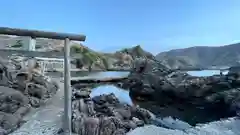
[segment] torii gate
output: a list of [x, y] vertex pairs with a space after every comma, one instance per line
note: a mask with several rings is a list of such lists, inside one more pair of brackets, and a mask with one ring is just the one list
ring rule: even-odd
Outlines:
[[36, 38], [45, 38], [54, 39], [65, 40], [64, 45], [64, 120], [63, 124], [64, 123], [63, 127], [66, 134], [71, 134], [71, 116], [72, 118], [71, 109], [72, 111], [71, 105], [72, 99], [71, 101], [72, 93], [70, 82], [70, 51], [69, 42], [70, 40], [81, 41], [85, 41], [86, 37], [85, 35], [80, 35], [64, 33], [48, 32], [44, 31], [32, 30], [13, 28], [3, 27], [0, 27], [0, 34], [11, 35], [21, 36], [25, 36], [29, 37], [29, 45], [26, 46], [27, 50], [28, 51], [20, 50], [10, 50], [0, 49], [1, 53], [7, 53], [5, 52], [12, 53], [19, 53], [26, 56], [26, 52], [28, 56], [43, 57], [41, 56], [50, 57], [58, 57], [62, 55], [61, 53], [56, 54], [56, 55], [52, 53], [38, 52], [34, 52], [35, 50]]

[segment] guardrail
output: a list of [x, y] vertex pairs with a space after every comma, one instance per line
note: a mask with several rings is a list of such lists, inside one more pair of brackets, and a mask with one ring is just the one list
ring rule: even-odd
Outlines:
[[[63, 124], [64, 123], [63, 127], [65, 132], [68, 134], [70, 134], [72, 130], [71, 129], [71, 116], [72, 118], [71, 111], [71, 99], [72, 93], [70, 83], [70, 51], [69, 42], [70, 40], [81, 41], [85, 41], [87, 36], [83, 35], [65, 33], [49, 32], [46, 31], [32, 30], [4, 27], [0, 27], [0, 34], [9, 35], [23, 36], [27, 36], [31, 38], [31, 39], [40, 38], [45, 38], [62, 40], [66, 41], [64, 43], [64, 120]], [[46, 54], [50, 55], [54, 55], [54, 53], [49, 53], [29, 51], [15, 50], [11, 50], [7, 51], [1, 48], [0, 53], [19, 53], [24, 54], [25, 57], [27, 55], [31, 57], [38, 55], [37, 57], [42, 57], [39, 55], [42, 55], [46, 57]], [[61, 55], [60, 53], [57, 55]]]
[[[0, 49], [0, 54], [2, 55], [9, 56], [13, 54], [17, 56], [30, 57], [39, 57], [54, 58], [64, 58], [64, 52], [50, 52], [52, 51], [47, 52], [35, 51], [21, 50], [5, 49]], [[83, 56], [78, 53], [73, 53], [70, 55], [70, 59], [82, 58], [81, 57]]]

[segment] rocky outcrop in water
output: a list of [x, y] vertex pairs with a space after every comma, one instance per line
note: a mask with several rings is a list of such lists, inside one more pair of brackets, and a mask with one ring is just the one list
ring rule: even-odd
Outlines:
[[135, 74], [133, 73], [138, 74], [151, 73], [156, 75], [163, 76], [167, 75], [172, 72], [172, 71], [159, 62], [153, 59], [148, 59], [143, 57], [141, 58], [135, 58], [135, 59], [132, 64], [132, 72], [130, 73]]
[[[240, 102], [240, 76], [237, 74], [233, 74], [218, 76], [219, 75], [208, 77], [194, 77], [189, 75], [185, 73], [177, 72], [169, 72], [169, 70], [160, 66], [156, 63], [152, 61], [142, 61], [136, 60], [135, 63], [140, 63], [142, 64], [137, 64], [129, 76], [128, 80], [124, 81], [122, 87], [126, 89], [127, 87], [130, 91], [130, 95], [132, 98], [144, 100], [145, 107], [149, 109], [153, 112], [157, 112], [161, 116], [172, 116], [188, 122], [191, 124], [201, 123], [219, 119], [221, 118], [239, 115], [240, 110], [239, 106]], [[153, 101], [153, 104], [148, 103], [149, 101]]]
[[22, 69], [18, 68], [20, 64], [16, 66], [12, 61], [7, 62], [1, 61], [0, 66], [0, 103], [0, 134], [3, 135], [13, 131], [24, 123], [22, 119], [30, 110], [33, 107], [38, 107], [43, 104], [51, 97], [57, 92], [58, 88], [57, 84], [48, 79], [44, 76], [36, 72]]
[[102, 95], [90, 98], [89, 93], [90, 95], [90, 89], [84, 88], [80, 90], [73, 90], [73, 101], [72, 105], [73, 109], [72, 116], [72, 132], [82, 135], [125, 135], [129, 131], [136, 128], [136, 127], [140, 127], [148, 123], [150, 123], [152, 118], [155, 116], [147, 110], [139, 107], [129, 105], [122, 103], [116, 98], [114, 94]]

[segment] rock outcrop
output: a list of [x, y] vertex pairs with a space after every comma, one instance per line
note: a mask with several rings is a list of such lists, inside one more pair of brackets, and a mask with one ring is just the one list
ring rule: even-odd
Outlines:
[[29, 70], [20, 69], [18, 63], [17, 65], [10, 60], [9, 62], [1, 61], [0, 66], [0, 72], [1, 70], [0, 77], [1, 75], [0, 82], [0, 134], [3, 135], [13, 131], [24, 123], [22, 119], [30, 110], [33, 107], [38, 107], [43, 104], [51, 97], [57, 92], [58, 88], [57, 84], [53, 82], [46, 77], [36, 72], [29, 72]]
[[[240, 93], [240, 76], [236, 74], [220, 75], [213, 76], [209, 77], [194, 77], [182, 72], [173, 72], [152, 61], [142, 61], [136, 60], [135, 63], [140, 63], [142, 64], [137, 64], [129, 76], [128, 80], [124, 81], [122, 87], [130, 90], [130, 95], [132, 98], [144, 100], [145, 107], [149, 108], [153, 112], [158, 112], [160, 116], [172, 116], [188, 122], [191, 124], [202, 123], [214, 120], [217, 120], [221, 118], [239, 115]], [[155, 106], [146, 103], [150, 101], [156, 102], [158, 107], [152, 107]]]
[[80, 90], [74, 90], [73, 95], [73, 103], [72, 108], [73, 106], [72, 119], [72, 132], [82, 135], [124, 135], [131, 130], [137, 128], [135, 127], [140, 127], [151, 122], [154, 117], [154, 115], [147, 110], [139, 107], [129, 105], [122, 103], [116, 98], [114, 94], [102, 95], [91, 98], [89, 95], [91, 91], [85, 88]]

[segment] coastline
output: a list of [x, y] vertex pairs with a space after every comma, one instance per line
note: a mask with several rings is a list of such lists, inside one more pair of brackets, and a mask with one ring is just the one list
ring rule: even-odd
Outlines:
[[[61, 116], [63, 115], [63, 84], [61, 81], [62, 79], [51, 77], [51, 79], [59, 83], [59, 91], [53, 97], [47, 101], [47, 104], [35, 110], [30, 114], [29, 113], [27, 117], [31, 118], [24, 125], [14, 132], [9, 135], [54, 135], [58, 134], [60, 128], [61, 130], [62, 122]], [[212, 134], [223, 135], [235, 135], [240, 133], [240, 132], [237, 127], [240, 123], [240, 119], [229, 118], [228, 119], [219, 121], [212, 122], [200, 125], [198, 125], [195, 127], [184, 130], [176, 129], [171, 129], [160, 127], [153, 125], [148, 125], [141, 127], [139, 127], [127, 133], [127, 135], [142, 135], [147, 134], [156, 135], [160, 134], [165, 135], [171, 134], [194, 135], [201, 135], [205, 134], [208, 135]], [[173, 120], [172, 123], [175, 127], [179, 125], [177, 125], [177, 120]], [[230, 132], [229, 128], [235, 130], [231, 131]]]

